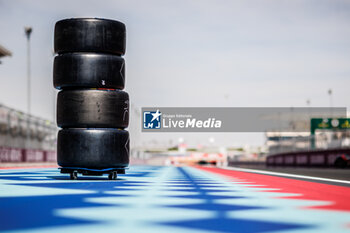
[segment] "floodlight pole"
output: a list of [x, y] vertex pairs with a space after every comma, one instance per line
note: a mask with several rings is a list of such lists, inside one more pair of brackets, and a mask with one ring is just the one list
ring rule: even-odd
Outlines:
[[333, 103], [332, 96], [333, 92], [331, 88], [330, 90], [329, 88], [328, 93], [330, 100], [330, 109], [331, 119], [333, 116]]
[[27, 113], [28, 115], [26, 121], [27, 119], [27, 130], [26, 135], [27, 133], [27, 139], [25, 145], [28, 150], [29, 146], [30, 130], [30, 117], [29, 117], [31, 114], [31, 68], [30, 49], [30, 38], [32, 31], [32, 27], [26, 27], [24, 28], [27, 41]]
[[27, 112], [30, 116], [31, 112], [31, 67], [30, 50], [30, 37], [32, 32], [32, 28], [30, 27], [25, 27], [25, 32], [27, 39]]

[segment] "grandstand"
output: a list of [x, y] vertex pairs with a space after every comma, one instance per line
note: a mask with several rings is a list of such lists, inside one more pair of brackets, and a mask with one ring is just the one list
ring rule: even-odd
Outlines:
[[4, 163], [21, 162], [42, 162], [55, 161], [56, 159], [55, 150], [57, 129], [54, 123], [48, 120], [26, 114], [22, 112], [0, 104], [0, 162]]

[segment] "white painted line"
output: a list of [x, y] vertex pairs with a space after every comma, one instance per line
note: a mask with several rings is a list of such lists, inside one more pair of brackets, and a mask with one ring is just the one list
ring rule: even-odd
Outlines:
[[238, 171], [254, 173], [263, 174], [280, 176], [296, 178], [306, 179], [323, 181], [340, 183], [349, 184], [350, 184], [350, 181], [345, 180], [331, 179], [319, 177], [308, 176], [285, 173], [275, 172], [261, 170], [251, 169], [242, 168], [234, 167], [219, 167], [221, 168], [229, 170], [234, 170]]

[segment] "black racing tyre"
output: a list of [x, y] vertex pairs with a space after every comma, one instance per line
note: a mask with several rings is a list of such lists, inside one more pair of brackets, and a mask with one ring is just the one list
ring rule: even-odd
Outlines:
[[111, 168], [116, 168], [127, 167], [129, 163], [129, 135], [128, 131], [115, 129], [63, 129], [58, 132], [57, 147], [57, 158], [58, 164], [62, 167], [75, 167], [96, 169]]
[[100, 90], [84, 89], [82, 90], [63, 90], [58, 93], [57, 102], [57, 125], [62, 128], [124, 128], [128, 127], [129, 117], [129, 97], [126, 92], [118, 90]]
[[90, 52], [107, 53], [119, 55], [125, 55], [126, 39], [126, 28], [124, 24], [118, 21], [95, 18], [73, 18], [71, 19], [66, 19], [58, 21], [55, 26], [54, 39], [54, 46], [55, 52], [59, 54], [73, 52]]
[[88, 88], [99, 88], [120, 89], [124, 89], [125, 81], [125, 63], [122, 57], [113, 55], [92, 53], [67, 53], [55, 57], [54, 62], [53, 73], [54, 87], [58, 89], [81, 88], [79, 87]]

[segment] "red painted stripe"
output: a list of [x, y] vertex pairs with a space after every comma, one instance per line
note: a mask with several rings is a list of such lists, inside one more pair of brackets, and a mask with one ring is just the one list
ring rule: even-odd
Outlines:
[[196, 168], [209, 172], [218, 174], [235, 179], [241, 179], [246, 181], [255, 183], [258, 185], [267, 185], [263, 188], [277, 188], [281, 190], [269, 191], [269, 192], [292, 193], [301, 194], [301, 196], [285, 197], [280, 197], [283, 198], [302, 199], [307, 200], [311, 200], [328, 201], [333, 202], [329, 205], [315, 206], [311, 206], [306, 208], [313, 208], [331, 210], [350, 211], [350, 188], [346, 187], [306, 181], [280, 177], [260, 174], [229, 170], [211, 167], [204, 167], [196, 166]]

